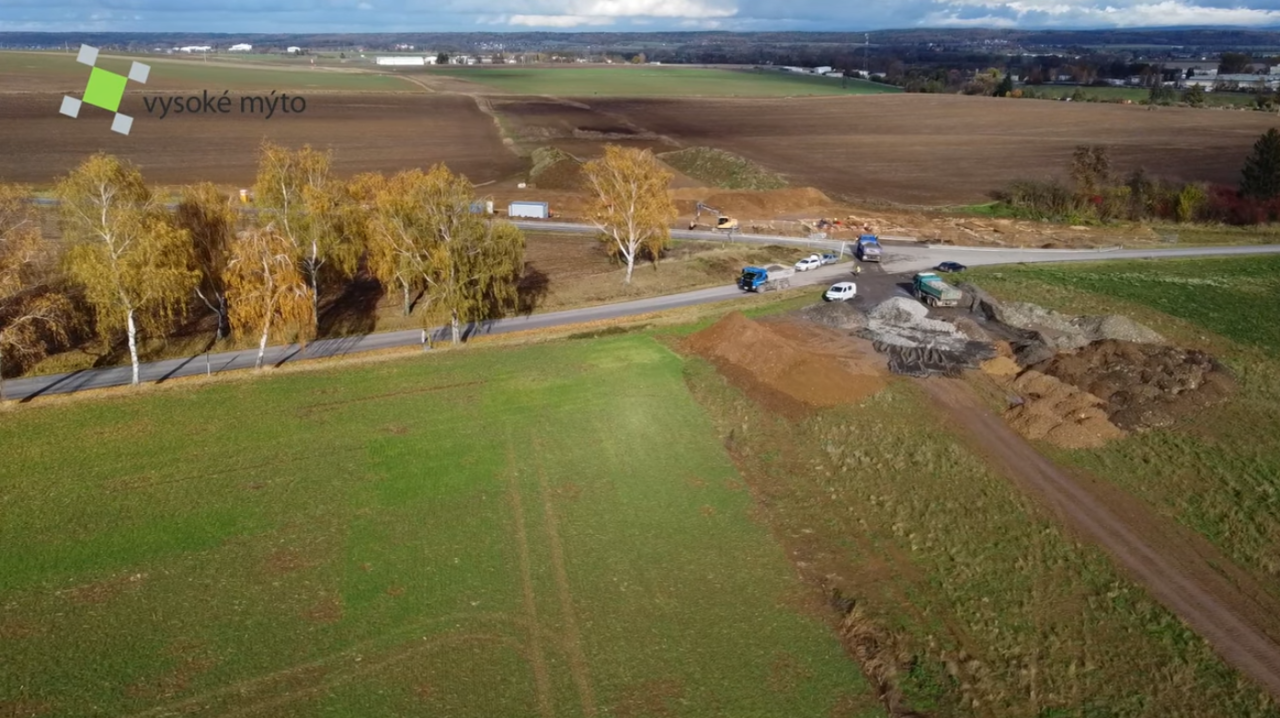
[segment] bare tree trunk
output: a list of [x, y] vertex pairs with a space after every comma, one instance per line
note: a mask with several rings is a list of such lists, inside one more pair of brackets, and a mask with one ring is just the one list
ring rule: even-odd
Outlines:
[[218, 324], [217, 339], [221, 340], [230, 334], [229, 319], [225, 295], [219, 295], [217, 312], [218, 316]]
[[634, 253], [626, 255], [627, 263], [627, 269], [624, 283], [629, 285], [631, 283], [634, 264]]
[[269, 336], [270, 326], [270, 316], [265, 320], [262, 334], [260, 340], [259, 349], [255, 365], [255, 369], [261, 369]]
[[456, 345], [460, 343], [460, 323], [457, 310], [452, 310], [451, 315], [452, 344]]
[[127, 311], [127, 333], [132, 369], [132, 384], [137, 386], [140, 382], [139, 373], [139, 362], [137, 346], [137, 329], [133, 310]]
[[409, 283], [402, 281], [403, 297], [403, 312], [404, 316], [409, 316], [411, 312], [411, 291]]
[[0, 347], [0, 402], [4, 401], [4, 385], [3, 362], [3, 351]]
[[319, 268], [318, 247], [317, 241], [313, 239], [311, 245], [311, 255], [308, 265], [308, 270], [312, 293], [314, 329], [317, 337], [319, 335], [318, 286], [318, 272]]

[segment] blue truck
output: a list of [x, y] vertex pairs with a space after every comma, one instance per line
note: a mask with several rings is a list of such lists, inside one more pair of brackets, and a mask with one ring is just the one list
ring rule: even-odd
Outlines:
[[795, 273], [795, 268], [777, 264], [772, 264], [765, 267], [748, 266], [744, 268], [738, 280], [738, 287], [744, 291], [763, 292], [790, 287], [790, 279]]
[[867, 234], [859, 237], [856, 244], [855, 251], [855, 256], [859, 261], [868, 262], [880, 262], [883, 250], [876, 235]]

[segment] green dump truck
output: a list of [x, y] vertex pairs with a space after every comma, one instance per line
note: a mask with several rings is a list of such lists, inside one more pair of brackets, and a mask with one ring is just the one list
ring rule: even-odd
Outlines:
[[913, 279], [913, 291], [916, 298], [932, 307], [952, 307], [957, 305], [961, 298], [961, 292], [943, 281], [935, 272], [922, 272], [915, 275]]

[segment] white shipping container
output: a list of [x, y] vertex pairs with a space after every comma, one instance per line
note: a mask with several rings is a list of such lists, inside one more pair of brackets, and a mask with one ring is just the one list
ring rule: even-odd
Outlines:
[[508, 214], [509, 217], [517, 217], [545, 219], [549, 217], [549, 207], [548, 203], [542, 202], [529, 202], [514, 202], [509, 205]]

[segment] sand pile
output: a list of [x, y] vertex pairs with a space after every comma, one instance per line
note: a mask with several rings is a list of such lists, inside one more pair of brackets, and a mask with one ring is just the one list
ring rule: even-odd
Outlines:
[[1015, 360], [1007, 356], [998, 356], [981, 363], [978, 368], [984, 372], [993, 376], [1000, 377], [1012, 377], [1018, 375], [1022, 370]]
[[1045, 441], [1064, 448], [1074, 449], [1097, 448], [1112, 440], [1124, 437], [1126, 433], [1109, 420], [1101, 399], [1055, 378], [1029, 369], [1012, 382], [1011, 387], [1019, 396], [1022, 403], [1009, 409], [1005, 418], [1014, 429], [1028, 439]]
[[685, 344], [687, 349], [712, 361], [729, 378], [763, 404], [787, 414], [811, 408], [832, 406], [859, 401], [884, 388], [883, 364], [865, 344], [831, 329], [784, 322], [769, 323], [755, 322], [734, 311], [710, 327], [689, 337]]
[[1115, 340], [1105, 340], [1092, 343], [1073, 352], [1060, 354], [1033, 367], [1039, 372], [1050, 375], [1090, 393], [1104, 402], [1106, 411], [1112, 422], [1126, 429], [1139, 430], [1169, 426], [1179, 417], [1192, 414], [1227, 397], [1235, 388], [1235, 382], [1227, 370], [1212, 357], [1201, 351]]

